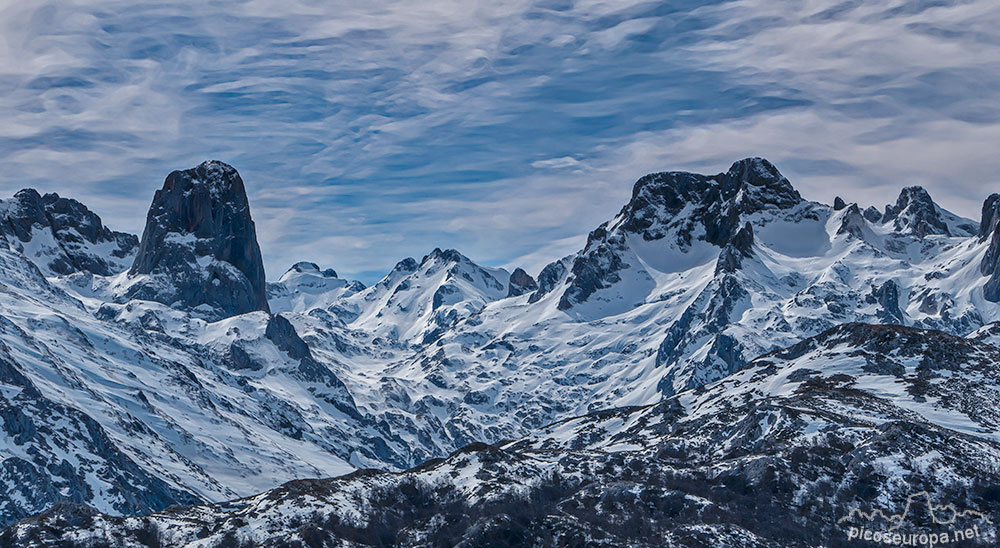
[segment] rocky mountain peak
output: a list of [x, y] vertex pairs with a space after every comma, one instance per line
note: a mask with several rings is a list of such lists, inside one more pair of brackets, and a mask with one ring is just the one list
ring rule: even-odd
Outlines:
[[996, 232], [997, 227], [1000, 222], [1000, 194], [994, 193], [989, 196], [985, 201], [982, 210], [982, 216], [978, 234], [980, 241], [984, 241], [989, 238]]
[[724, 196], [735, 191], [745, 213], [762, 209], [768, 206], [776, 206], [783, 209], [792, 207], [802, 201], [800, 194], [794, 189], [788, 179], [784, 177], [772, 163], [763, 158], [755, 157], [741, 160], [734, 163], [723, 178], [726, 189]]
[[[633, 188], [632, 198], [619, 215], [621, 227], [627, 231], [640, 233], [646, 241], [658, 239], [675, 229], [684, 243], [689, 243], [695, 228], [699, 224], [705, 227], [705, 239], [716, 245], [724, 246], [741, 226], [739, 217], [768, 209], [788, 209], [802, 202], [801, 196], [773, 164], [762, 158], [747, 158], [734, 163], [727, 172], [711, 176], [676, 171], [650, 174], [639, 179]], [[679, 216], [682, 211], [687, 211], [687, 216]]]
[[538, 289], [538, 285], [534, 279], [525, 271], [519, 267], [510, 274], [508, 285], [508, 296], [512, 297], [522, 295], [526, 293], [532, 292]]
[[415, 272], [419, 265], [413, 257], [407, 257], [396, 264], [391, 272]]
[[263, 263], [243, 181], [235, 169], [220, 161], [207, 161], [194, 168], [169, 173], [162, 188], [155, 193], [137, 255], [130, 272], [131, 279], [125, 297], [150, 300], [202, 312], [207, 317], [216, 319], [256, 310], [268, 311]]
[[961, 227], [956, 231], [954, 226], [949, 226], [948, 217], [953, 216], [942, 210], [933, 200], [925, 189], [919, 186], [909, 186], [902, 189], [894, 205], [887, 205], [881, 220], [884, 223], [892, 222], [895, 230], [899, 232], [910, 233], [921, 238], [932, 234], [949, 235], [947, 236], [967, 235], [971, 227]]
[[110, 275], [120, 272], [126, 268], [138, 245], [138, 238], [131, 234], [113, 231], [103, 224], [101, 218], [77, 200], [62, 197], [54, 193], [40, 194], [34, 189], [29, 188], [18, 191], [11, 199], [0, 201], [0, 232], [15, 249], [27, 253], [32, 261], [46, 274], [66, 275], [78, 272], [86, 272], [99, 275]]
[[883, 213], [873, 206], [870, 206], [862, 212], [863, 217], [868, 221], [872, 223], [876, 223], [881, 221]]
[[864, 239], [864, 232], [867, 225], [865, 215], [861, 211], [857, 204], [853, 203], [846, 206], [840, 210], [846, 209], [842, 216], [841, 223], [837, 233], [840, 234], [850, 234], [858, 238]]
[[474, 264], [473, 261], [455, 249], [444, 249], [436, 248], [423, 257], [420, 263], [420, 266], [452, 264]]

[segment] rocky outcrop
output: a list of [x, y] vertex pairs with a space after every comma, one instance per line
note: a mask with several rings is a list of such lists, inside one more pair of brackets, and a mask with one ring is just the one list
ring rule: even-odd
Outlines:
[[341, 380], [327, 367], [316, 360], [313, 356], [306, 342], [299, 336], [294, 327], [283, 315], [275, 314], [269, 318], [265, 328], [265, 337], [269, 340], [279, 349], [298, 362], [297, 375], [304, 381], [324, 385], [327, 390], [322, 394], [317, 395], [350, 417], [356, 420], [363, 419], [357, 408], [353, 398]]
[[41, 196], [35, 189], [24, 189], [15, 194], [13, 198], [0, 201], [0, 233], [12, 247], [24, 253], [47, 275], [65, 275], [81, 272], [102, 275], [115, 274], [127, 269], [139, 243], [135, 235], [114, 231], [103, 225], [101, 218], [78, 201], [61, 197], [53, 192]]
[[741, 269], [743, 264], [743, 259], [751, 257], [753, 252], [752, 249], [754, 241], [753, 229], [751, 224], [747, 222], [742, 229], [737, 232], [729, 243], [723, 249], [717, 262], [716, 271], [716, 275], [725, 272], [733, 273]]
[[518, 296], [535, 291], [538, 287], [536, 281], [525, 271], [521, 268], [516, 268], [511, 274], [508, 281], [508, 297]]
[[886, 223], [891, 222], [895, 231], [913, 235], [923, 238], [929, 235], [965, 236], [975, 234], [978, 228], [968, 223], [960, 223], [956, 225], [947, 221], [954, 216], [942, 210], [931, 198], [925, 189], [919, 186], [909, 186], [902, 190], [895, 204], [886, 206], [881, 222]]
[[337, 274], [335, 270], [331, 268], [321, 270], [317, 264], [312, 262], [302, 261], [297, 263], [296, 263], [286, 271], [286, 274], [290, 272], [303, 273], [309, 273], [331, 278], [338, 278]]
[[991, 277], [984, 287], [984, 297], [991, 302], [1000, 302], [1000, 194], [993, 194], [985, 200], [982, 212], [982, 219], [978, 236], [981, 242], [989, 241], [989, 245], [980, 266], [981, 274]]
[[878, 209], [873, 206], [870, 206], [864, 210], [862, 214], [864, 218], [868, 221], [872, 223], [876, 223], [882, 221], [882, 213]]
[[[803, 201], [799, 194], [773, 164], [762, 158], [748, 158], [734, 163], [726, 173], [710, 176], [681, 172], [669, 172], [650, 174], [639, 179], [634, 186], [631, 200], [619, 214], [620, 228], [627, 232], [640, 234], [646, 241], [659, 239], [675, 231], [680, 245], [686, 247], [700, 227], [704, 230], [705, 241], [720, 246], [724, 246], [741, 226], [739, 220], [741, 216], [769, 209], [788, 209]], [[682, 217], [678, 216], [687, 207], [691, 213]]]
[[537, 282], [538, 287], [529, 298], [528, 303], [535, 303], [554, 289], [567, 273], [567, 268], [565, 262], [567, 259], [553, 262], [545, 266], [540, 273]]
[[892, 280], [888, 280], [877, 287], [873, 288], [872, 292], [867, 299], [869, 303], [878, 305], [877, 317], [883, 324], [891, 324], [902, 325], [904, 322], [904, 317], [900, 307], [900, 287]]
[[837, 196], [834, 201], [833, 208], [835, 211], [839, 211], [843, 209], [847, 206], [846, 202], [839, 196]]
[[847, 209], [842, 218], [840, 226], [836, 234], [849, 234], [860, 239], [864, 239], [867, 223], [864, 215], [856, 204], [852, 204], [845, 209]]
[[150, 300], [193, 311], [213, 320], [257, 310], [268, 311], [263, 263], [243, 182], [235, 168], [218, 161], [208, 161], [192, 169], [172, 172], [154, 196], [136, 258], [129, 272], [130, 280], [123, 294], [123, 298]]
[[982, 210], [982, 217], [979, 229], [978, 236], [981, 241], [984, 241], [992, 236], [996, 231], [998, 224], [1000, 224], [1000, 194], [993, 193], [984, 202]]

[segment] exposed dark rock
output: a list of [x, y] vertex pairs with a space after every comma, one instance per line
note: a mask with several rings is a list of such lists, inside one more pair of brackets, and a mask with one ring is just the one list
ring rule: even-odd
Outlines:
[[745, 217], [758, 212], [789, 210], [802, 202], [801, 196], [770, 162], [761, 158], [749, 158], [734, 163], [726, 173], [710, 176], [681, 172], [656, 173], [642, 177], [634, 186], [632, 197], [613, 222], [604, 224], [589, 235], [586, 247], [574, 260], [568, 285], [560, 301], [559, 308], [565, 310], [585, 301], [596, 291], [608, 287], [621, 279], [619, 271], [627, 265], [620, 258], [628, 234], [637, 234], [646, 240], [658, 240], [671, 234], [678, 249], [684, 250], [691, 246], [697, 234], [710, 244], [725, 248], [745, 224]]
[[742, 268], [743, 259], [751, 257], [753, 253], [752, 249], [754, 240], [753, 229], [748, 221], [734, 236], [729, 244], [723, 248], [716, 265], [716, 275], [725, 272], [735, 272]]
[[573, 264], [571, 272], [572, 276], [570, 285], [563, 294], [558, 305], [559, 310], [567, 310], [575, 304], [583, 302], [597, 290], [608, 287], [621, 279], [617, 272], [622, 268], [621, 257], [609, 247], [603, 246], [597, 246], [591, 253], [577, 257]]
[[863, 211], [863, 215], [866, 220], [872, 223], [876, 223], [881, 222], [883, 214], [878, 209], [873, 206], [870, 206]]
[[[4, 236], [18, 249], [23, 249], [23, 245], [33, 240], [38, 232], [47, 232], [55, 245], [51, 247], [43, 238], [30, 258], [45, 272], [61, 275], [84, 272], [100, 275], [110, 275], [123, 271], [127, 266], [127, 261], [136, 250], [139, 242], [137, 237], [131, 234], [113, 231], [102, 224], [100, 217], [76, 200], [61, 197], [54, 193], [41, 195], [33, 189], [24, 189], [15, 194], [13, 198], [0, 202], [5, 206], [0, 217], [0, 235]], [[90, 246], [111, 246], [110, 253], [104, 251], [98, 252]]]
[[753, 227], [748, 221], [736, 234], [731, 240], [729, 245], [734, 249], [740, 252], [745, 257], [750, 257], [753, 253], [752, 248], [754, 241]]
[[980, 225], [979, 236], [980, 241], [990, 240], [990, 242], [980, 267], [982, 274], [990, 277], [984, 288], [984, 297], [991, 302], [1000, 302], [1000, 194], [991, 194], [984, 203], [982, 217], [982, 221]]
[[128, 287], [125, 298], [152, 300], [201, 313], [211, 320], [257, 310], [268, 311], [263, 264], [243, 182], [236, 170], [222, 162], [210, 161], [188, 170], [172, 172], [154, 196], [136, 259], [128, 274], [136, 280]]
[[892, 280], [888, 280], [876, 288], [873, 288], [872, 292], [867, 299], [869, 303], [878, 304], [879, 306], [877, 313], [880, 322], [887, 324], [893, 324], [902, 325], [904, 322], [904, 317], [899, 305], [900, 290], [897, 284]]
[[453, 285], [446, 283], [437, 288], [434, 293], [432, 299], [432, 310], [436, 310], [442, 306], [447, 301], [449, 296], [460, 294], [460, 289]]
[[843, 199], [841, 197], [837, 196], [834, 201], [833, 207], [835, 211], [838, 211], [843, 209], [848, 206], [847, 205]]
[[538, 288], [536, 281], [525, 271], [521, 268], [516, 268], [511, 274], [508, 283], [508, 297], [519, 296], [534, 291]]
[[918, 186], [912, 186], [903, 188], [895, 205], [887, 205], [882, 221], [886, 222], [893, 221], [894, 230], [911, 233], [921, 238], [931, 234], [953, 235], [947, 224], [942, 218], [941, 211], [924, 188]]
[[411, 257], [407, 257], [396, 264], [393, 269], [394, 272], [414, 272], [419, 266], [415, 259]]
[[264, 366], [258, 363], [239, 345], [234, 343], [229, 347], [229, 360], [232, 368], [236, 370], [261, 370]]
[[[767, 209], [788, 209], [801, 202], [801, 196], [770, 162], [761, 158], [749, 158], [735, 162], [726, 173], [710, 176], [681, 172], [666, 172], [647, 175], [638, 180], [633, 189], [632, 198], [619, 215], [623, 220], [621, 226], [625, 231], [639, 233], [647, 240], [660, 239], [672, 228], [679, 229], [682, 244], [689, 244], [696, 225], [701, 224], [705, 229], [707, 241], [719, 246], [725, 245], [740, 227], [739, 216]], [[681, 218], [674, 218], [687, 206], [694, 206], [691, 214]]]
[[470, 260], [455, 249], [449, 249], [443, 250], [439, 248], [435, 248], [431, 253], [423, 257], [420, 264], [425, 264], [430, 260], [436, 260], [443, 263], [468, 261]]
[[540, 273], [537, 281], [538, 287], [536, 291], [529, 297], [529, 303], [534, 303], [553, 290], [566, 274], [568, 270], [562, 261], [556, 261], [546, 265]]
[[981, 241], [984, 241], [992, 236], [996, 232], [997, 226], [1000, 222], [1000, 194], [994, 193], [989, 196], [984, 202], [982, 210], [982, 218], [979, 229], [978, 236]]
[[923, 299], [920, 304], [919, 311], [926, 314], [937, 314], [938, 310], [938, 306], [937, 299], [935, 294], [927, 294]]
[[284, 352], [291, 358], [298, 361], [298, 375], [305, 381], [323, 384], [332, 391], [325, 394], [326, 401], [354, 419], [363, 420], [364, 418], [359, 412], [351, 395], [341, 380], [328, 367], [315, 360], [306, 342], [299, 336], [294, 327], [284, 316], [277, 314], [270, 317], [265, 329], [265, 337], [273, 342], [275, 346]]
[[864, 239], [864, 233], [867, 223], [857, 204], [851, 204], [843, 216], [840, 227], [837, 232], [839, 234], [850, 234], [858, 238]]
[[292, 325], [284, 316], [277, 314], [270, 317], [265, 328], [265, 337], [270, 340], [280, 349], [285, 352], [293, 359], [301, 359], [312, 356], [307, 344], [301, 339]]

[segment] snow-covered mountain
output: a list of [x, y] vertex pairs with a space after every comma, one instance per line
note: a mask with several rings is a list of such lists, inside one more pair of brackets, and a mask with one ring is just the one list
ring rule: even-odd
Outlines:
[[[620, 213], [591, 232], [583, 250], [548, 264], [537, 276], [479, 265], [457, 251], [436, 249], [420, 260], [406, 259], [370, 288], [304, 261], [266, 285], [243, 181], [232, 167], [215, 161], [170, 174], [152, 204], [142, 239], [110, 231], [78, 202], [27, 190], [3, 202], [0, 285], [0, 408], [7, 409], [0, 437], [0, 466], [13, 489], [0, 498], [0, 524], [40, 512], [59, 501], [87, 504], [109, 515], [146, 513], [176, 503], [219, 502], [260, 492], [292, 479], [337, 476], [362, 467], [387, 470], [372, 484], [365, 473], [332, 483], [366, 496], [385, 495], [410, 479], [456, 477], [470, 482], [449, 500], [477, 502], [469, 493], [512, 493], [553, 471], [581, 478], [580, 467], [615, 468], [595, 481], [613, 486], [622, 471], [617, 448], [595, 444], [596, 461], [580, 455], [583, 432], [613, 415], [626, 422], [586, 433], [594, 440], [680, 404], [685, 411], [670, 420], [706, 429], [704, 444], [687, 425], [691, 459], [705, 468], [690, 478], [704, 478], [720, 447], [748, 440], [727, 429], [768, 401], [797, 394], [799, 381], [777, 376], [758, 389], [749, 374], [771, 353], [822, 333], [838, 343], [808, 361], [843, 375], [863, 377], [864, 338], [835, 339], [842, 324], [894, 324], [889, 333], [927, 342], [907, 347], [913, 359], [941, 340], [962, 352], [990, 355], [1000, 307], [1000, 194], [986, 199], [981, 224], [947, 212], [918, 187], [907, 187], [885, 208], [864, 207], [839, 199], [831, 206], [805, 200], [768, 161], [751, 157], [714, 176], [669, 171], [642, 177]], [[935, 410], [924, 419], [967, 437], [990, 425], [990, 415], [928, 392], [919, 394]], [[665, 439], [629, 429], [620, 436], [636, 463], [652, 463]], [[881, 381], [864, 389], [906, 410], [913, 383]], [[704, 532], [708, 538], [772, 538], [763, 532], [742, 526]], [[202, 509], [205, 528], [226, 534], [224, 509]], [[480, 446], [402, 475], [395, 473], [478, 443], [504, 446], [504, 450]], [[967, 383], [947, 389], [983, 401], [989, 393]], [[849, 385], [833, 384], [810, 405], [838, 399]], [[836, 428], [857, 428], [858, 413], [843, 411]], [[705, 394], [705, 415], [691, 415], [689, 401]], [[286, 490], [251, 500], [284, 505]], [[148, 523], [88, 517], [131, 528]], [[936, 377], [918, 367], [914, 374], [930, 383]], [[875, 327], [865, 327], [872, 338], [889, 336]], [[823, 362], [834, 351], [844, 356], [841, 362]]]
[[506, 270], [480, 266], [455, 250], [434, 249], [419, 262], [410, 257], [400, 261], [386, 277], [371, 287], [333, 302], [331, 311], [346, 323], [373, 334], [403, 342], [425, 345], [434, 341], [460, 320], [479, 313], [485, 305], [508, 296], [510, 274]]
[[[333, 479], [296, 481], [259, 495], [219, 505], [172, 510], [124, 520], [68, 504], [6, 530], [0, 540], [28, 547], [50, 546], [61, 538], [67, 548], [117, 541], [184, 547], [259, 546], [626, 546], [649, 547], [698, 546], [767, 547], [786, 546], [850, 546], [848, 527], [865, 525], [852, 510], [900, 513], [915, 494], [925, 492], [948, 498], [930, 502], [956, 509], [948, 528], [975, 527], [983, 546], [995, 542], [997, 531], [990, 517], [1000, 510], [995, 494], [995, 470], [1000, 458], [996, 393], [1000, 388], [1000, 348], [988, 341], [905, 327], [846, 324], [752, 361], [739, 373], [651, 405], [604, 411], [551, 424], [526, 438], [496, 446], [476, 444], [401, 474], [368, 470]], [[905, 535], [935, 524], [915, 511], [898, 531]]]
[[[933, 328], [961, 336], [1000, 318], [1000, 308], [988, 300], [984, 262], [990, 245], [976, 222], [953, 215], [933, 203], [922, 188], [906, 188], [884, 214], [865, 216], [855, 203], [837, 208], [802, 199], [773, 165], [759, 158], [737, 162], [728, 172], [712, 176], [673, 172], [649, 175], [637, 181], [631, 200], [616, 217], [591, 232], [584, 250], [544, 267], [533, 292], [491, 302], [409, 356], [401, 354], [388, 370], [402, 402], [432, 402], [449, 411], [448, 428], [476, 432], [478, 440], [492, 442], [527, 435], [531, 430], [563, 417], [610, 407], [644, 404], [730, 375], [754, 357], [846, 322], [889, 323]], [[305, 337], [323, 352], [331, 349], [321, 334], [309, 329]], [[348, 327], [362, 327], [345, 315]]]
[[76, 200], [64, 198], [52, 193], [41, 195], [33, 189], [23, 189], [12, 198], [0, 201], [0, 236], [6, 244], [30, 259], [46, 275], [67, 275], [79, 272], [106, 275], [120, 272], [131, 265], [139, 243], [134, 235], [113, 231], [103, 225], [100, 218]]
[[267, 298], [272, 312], [289, 312], [301, 314], [354, 294], [365, 289], [363, 282], [340, 279], [332, 268], [321, 270], [317, 264], [309, 262], [299, 262], [287, 270], [276, 282], [267, 284]]

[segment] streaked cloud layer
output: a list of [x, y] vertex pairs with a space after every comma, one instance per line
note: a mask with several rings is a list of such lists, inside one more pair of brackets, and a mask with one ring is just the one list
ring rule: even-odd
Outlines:
[[26, 185], [79, 198], [117, 227], [139, 232], [150, 197], [168, 172], [214, 157], [235, 165], [247, 181], [269, 274], [275, 278], [293, 261], [309, 259], [370, 282], [404, 256], [420, 256], [434, 247], [454, 247], [488, 265], [524, 264], [532, 270], [580, 245], [584, 233], [618, 211], [637, 177], [659, 169], [721, 171], [740, 156], [770, 157], [808, 198], [829, 201], [837, 194], [864, 204], [884, 205], [906, 184], [924, 184], [944, 206], [974, 218], [985, 195], [1000, 190], [996, 149], [1000, 136], [1000, 7], [993, 0], [846, 2], [759, 0], [700, 2], [658, 2], [567, 0], [492, 2], [339, 2], [282, 0], [147, 3], [66, 0], [0, 3], [0, 191], [7, 195]]

